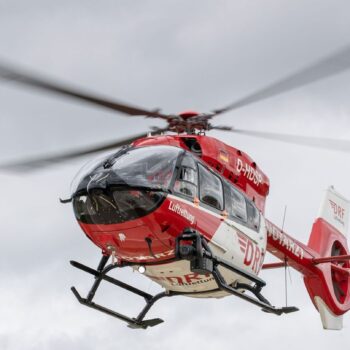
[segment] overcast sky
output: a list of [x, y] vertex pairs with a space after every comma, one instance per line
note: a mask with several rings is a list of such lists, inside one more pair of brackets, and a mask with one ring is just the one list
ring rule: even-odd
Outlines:
[[[0, 60], [11, 62], [69, 83], [146, 108], [161, 108], [166, 113], [176, 113], [189, 108], [205, 112], [224, 106], [248, 93], [350, 44], [350, 1], [320, 0], [151, 1], [0, 0]], [[350, 344], [350, 315], [345, 315], [343, 332], [324, 331], [299, 274], [291, 270], [288, 301], [302, 310], [297, 313], [279, 317], [263, 313], [258, 309], [233, 297], [217, 300], [196, 300], [181, 298], [160, 301], [150, 313], [150, 317], [162, 317], [166, 322], [147, 331], [131, 330], [119, 321], [79, 305], [69, 289], [73, 284], [84, 294], [93, 282], [90, 277], [70, 267], [69, 260], [74, 259], [95, 267], [101, 253], [84, 235], [76, 223], [71, 206], [58, 204], [58, 197], [69, 196], [70, 181], [88, 158], [32, 173], [19, 175], [0, 173], [1, 252], [0, 259], [0, 349], [106, 349], [121, 349], [236, 348], [255, 349], [261, 345], [272, 350], [311, 346], [318, 349], [343, 348]], [[10, 83], [0, 83], [0, 162], [104, 142], [141, 132], [153, 125], [162, 126], [162, 121], [131, 118], [86, 105], [24, 90]], [[279, 226], [287, 204], [286, 231], [303, 242], [307, 242], [325, 187], [332, 185], [349, 199], [350, 154], [286, 144], [213, 131], [211, 135], [247, 152], [270, 177], [271, 187], [265, 215]], [[350, 140], [350, 71], [345, 73], [219, 117], [217, 123], [246, 129], [345, 139]], [[96, 299], [134, 316], [140, 304], [122, 291], [104, 285]], [[264, 295], [277, 305], [284, 304], [283, 271], [265, 271], [262, 276], [269, 283]], [[140, 286], [153, 293], [160, 289], [154, 284], [128, 269], [118, 272], [125, 280]]]

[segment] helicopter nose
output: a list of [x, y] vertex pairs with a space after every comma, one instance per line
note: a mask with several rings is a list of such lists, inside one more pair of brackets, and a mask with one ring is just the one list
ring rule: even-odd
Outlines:
[[148, 225], [133, 222], [133, 223], [115, 226], [110, 226], [101, 230], [95, 228], [89, 233], [90, 238], [99, 246], [109, 254], [113, 254], [122, 259], [128, 261], [144, 261], [153, 260], [164, 256], [164, 250], [169, 251], [168, 242], [163, 242], [159, 240], [157, 236], [153, 233]]
[[160, 240], [156, 233], [162, 228], [157, 226], [153, 216], [156, 214], [152, 213], [162, 204], [165, 195], [159, 192], [132, 189], [124, 190], [110, 190], [92, 189], [88, 195], [76, 196], [73, 200], [73, 206], [80, 226], [91, 240], [104, 251], [108, 254], [115, 254], [120, 258], [126, 261], [154, 261], [155, 258], [164, 258], [173, 251], [170, 246], [169, 240], [165, 239]]

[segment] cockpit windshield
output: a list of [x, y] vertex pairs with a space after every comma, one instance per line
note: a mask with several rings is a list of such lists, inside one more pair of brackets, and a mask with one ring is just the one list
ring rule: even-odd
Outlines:
[[128, 185], [135, 186], [164, 189], [168, 189], [173, 176], [178, 156], [181, 151], [180, 149], [174, 147], [164, 146], [158, 146], [152, 147], [137, 148], [129, 151], [112, 161], [112, 171], [116, 174], [119, 179]]
[[156, 190], [168, 190], [174, 175], [177, 159], [182, 150], [178, 148], [169, 146], [150, 146], [148, 147], [132, 148], [121, 150], [113, 155], [98, 160], [87, 167], [86, 170], [81, 171], [75, 180], [75, 184], [72, 188], [72, 197], [78, 192], [88, 192], [92, 189], [99, 188], [108, 188], [112, 186], [124, 187], [145, 188]]
[[77, 219], [85, 223], [98, 224], [110, 224], [123, 222], [144, 216], [159, 206], [165, 198], [165, 192], [170, 188], [175, 172], [176, 165], [179, 155], [184, 151], [178, 148], [169, 146], [150, 146], [141, 148], [125, 149], [102, 160], [98, 160], [93, 167], [88, 167], [89, 173], [83, 171], [73, 195], [73, 206]]

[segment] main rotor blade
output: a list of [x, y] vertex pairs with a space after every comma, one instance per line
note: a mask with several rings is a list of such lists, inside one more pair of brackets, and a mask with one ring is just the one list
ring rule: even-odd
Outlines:
[[[135, 135], [127, 138], [121, 139], [117, 141], [88, 148], [85, 148], [65, 153], [51, 155], [35, 158], [24, 159], [19, 161], [13, 162], [6, 164], [0, 165], [0, 170], [19, 171], [30, 171], [50, 165], [61, 162], [77, 158], [94, 153], [114, 149], [130, 143], [140, 138], [146, 137], [149, 134], [145, 133]], [[166, 129], [162, 129], [158, 131], [161, 132], [166, 131]]]
[[325, 58], [290, 75], [252, 93], [242, 98], [223, 108], [215, 110], [213, 111], [216, 115], [240, 108], [259, 101], [284, 93], [303, 86], [332, 76], [340, 73], [350, 68], [350, 46], [348, 46]]
[[6, 80], [13, 81], [31, 88], [34, 88], [48, 92], [76, 99], [100, 106], [132, 116], [144, 116], [164, 119], [167, 120], [168, 118], [166, 115], [160, 114], [157, 110], [151, 111], [115, 101], [110, 100], [106, 98], [67, 86], [64, 85], [47, 78], [36, 76], [22, 70], [0, 63], [0, 78]]
[[350, 152], [350, 140], [345, 140], [325, 138], [320, 138], [285, 134], [266, 132], [253, 131], [240, 129], [235, 129], [231, 131], [233, 132], [250, 136], [262, 138], [272, 140], [282, 141], [283, 142], [320, 148], [324, 148], [324, 149], [341, 151], [346, 152]]

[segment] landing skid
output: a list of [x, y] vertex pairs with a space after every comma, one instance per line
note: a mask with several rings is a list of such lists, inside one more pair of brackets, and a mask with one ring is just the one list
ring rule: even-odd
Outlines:
[[[271, 305], [269, 301], [261, 294], [261, 290], [267, 284], [263, 280], [218, 257], [213, 254], [204, 237], [194, 230], [187, 229], [177, 238], [176, 249], [176, 258], [190, 260], [191, 267], [191, 271], [201, 274], [211, 273], [213, 276], [217, 284], [219, 289], [227, 292], [251, 303], [259, 307], [261, 307], [262, 311], [279, 315], [298, 311], [299, 309], [295, 307], [285, 307], [277, 308]], [[217, 267], [221, 266], [249, 280], [254, 283], [253, 285], [238, 283], [231, 285], [227, 284], [224, 278]], [[255, 297], [255, 298], [242, 293], [242, 290], [251, 292]], [[186, 244], [181, 243], [186, 242]]]
[[[159, 318], [144, 320], [144, 318], [155, 302], [165, 297], [169, 297], [181, 295], [195, 294], [197, 293], [186, 293], [171, 291], [167, 291], [152, 295], [114, 278], [107, 275], [108, 272], [116, 268], [121, 268], [126, 266], [130, 266], [130, 264], [124, 264], [120, 265], [116, 264], [110, 264], [106, 266], [109, 256], [103, 256], [96, 271], [95, 270], [87, 266], [75, 261], [70, 261], [71, 265], [96, 277], [95, 280], [86, 298], [81, 297], [81, 296], [75, 287], [71, 287], [72, 292], [81, 304], [119, 319], [129, 324], [128, 327], [136, 329], [138, 328], [145, 329], [148, 327], [153, 327], [165, 321]], [[133, 318], [122, 314], [101, 305], [94, 303], [93, 299], [98, 288], [102, 280], [106, 281], [139, 296], [144, 297], [146, 304], [137, 317]], [[207, 293], [199, 293], [203, 295]]]
[[[74, 261], [70, 262], [72, 266], [91, 274], [95, 276], [95, 281], [90, 290], [86, 298], [82, 298], [75, 287], [70, 288], [80, 303], [84, 305], [119, 319], [127, 323], [130, 328], [140, 328], [145, 329], [148, 327], [152, 327], [165, 321], [159, 318], [144, 320], [146, 314], [156, 301], [164, 297], [172, 296], [172, 294], [164, 292], [154, 295], [154, 296], [132, 286], [118, 280], [107, 275], [107, 273], [113, 269], [123, 267], [123, 266], [116, 264], [111, 264], [106, 266], [109, 256], [103, 256], [100, 262], [98, 269], [96, 270]], [[136, 318], [132, 318], [95, 303], [92, 301], [99, 286], [102, 280], [106, 281], [117, 286], [142, 297], [145, 299], [146, 304], [139, 314]]]
[[[155, 302], [165, 297], [169, 297], [181, 295], [190, 295], [199, 294], [204, 295], [214, 291], [193, 293], [187, 293], [171, 291], [166, 291], [152, 295], [114, 278], [107, 275], [112, 269], [133, 265], [128, 263], [118, 264], [114, 263], [107, 265], [110, 256], [102, 256], [101, 260], [96, 270], [75, 261], [70, 262], [72, 266], [88, 273], [94, 276], [95, 280], [86, 298], [81, 296], [74, 286], [70, 289], [81, 304], [109, 315], [127, 323], [130, 328], [139, 328], [144, 329], [158, 325], [164, 321], [159, 318], [144, 320], [146, 315]], [[223, 290], [255, 305], [261, 307], [262, 311], [279, 315], [299, 310], [295, 307], [287, 307], [277, 308], [271, 305], [268, 300], [261, 295], [261, 290], [266, 284], [263, 280], [213, 255], [205, 239], [195, 231], [186, 229], [177, 239], [176, 244], [176, 258], [190, 260], [191, 267], [191, 271], [201, 274], [211, 273], [213, 276], [218, 286], [218, 290]], [[102, 280], [106, 281], [139, 296], [144, 298], [146, 305], [135, 318], [124, 315], [101, 305], [94, 303], [93, 299], [98, 288]], [[244, 277], [254, 283], [253, 285], [238, 283], [234, 285], [228, 285], [217, 267], [221, 266]], [[254, 297], [242, 293], [242, 290], [251, 292]]]

